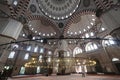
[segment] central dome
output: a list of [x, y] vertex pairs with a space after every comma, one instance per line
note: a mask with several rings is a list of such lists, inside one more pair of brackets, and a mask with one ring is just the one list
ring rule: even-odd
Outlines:
[[51, 18], [56, 19], [58, 20], [67, 18], [73, 14], [76, 10], [77, 9], [80, 2], [80, 0], [36, 0], [39, 6], [39, 7], [43, 13], [47, 16]]
[[67, 0], [51, 0], [51, 2], [55, 4], [60, 5], [64, 4]]

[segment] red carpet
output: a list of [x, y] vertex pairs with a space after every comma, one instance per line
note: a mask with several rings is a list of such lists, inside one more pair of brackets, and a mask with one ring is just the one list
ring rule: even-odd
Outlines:
[[36, 75], [22, 76], [16, 76], [12, 78], [7, 79], [10, 80], [120, 80], [120, 76], [112, 75], [87, 75], [86, 77], [82, 77], [81, 74], [73, 74], [73, 75], [59, 76], [54, 75], [50, 76], [46, 77], [48, 76]]

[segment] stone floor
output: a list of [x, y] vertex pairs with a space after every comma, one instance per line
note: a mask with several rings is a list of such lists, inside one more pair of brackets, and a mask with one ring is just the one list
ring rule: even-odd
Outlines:
[[46, 77], [48, 76], [21, 76], [23, 77], [19, 76], [13, 78], [9, 78], [8, 80], [120, 80], [120, 75], [118, 76], [102, 75], [88, 75], [85, 77], [83, 77], [79, 74], [71, 74], [73, 75], [62, 76], [58, 76], [54, 75], [50, 76]]

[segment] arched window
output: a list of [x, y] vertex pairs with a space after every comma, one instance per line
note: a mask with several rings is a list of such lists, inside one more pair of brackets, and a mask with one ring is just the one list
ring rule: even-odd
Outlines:
[[24, 74], [25, 72], [25, 67], [21, 67], [20, 72], [20, 74]]
[[94, 36], [94, 33], [92, 32], [91, 31], [90, 36]]
[[69, 51], [65, 51], [64, 56], [65, 57], [70, 57], [70, 52]]
[[20, 46], [16, 44], [15, 43], [12, 47], [14, 48], [12, 49], [18, 48]]
[[29, 53], [26, 53], [24, 58], [26, 61], [29, 57]]
[[40, 48], [40, 53], [44, 53], [44, 48]]
[[12, 51], [9, 55], [8, 58], [14, 58], [15, 52], [16, 51]]
[[112, 61], [114, 62], [115, 61], [119, 61], [119, 58], [113, 58]]
[[51, 62], [51, 57], [48, 57], [48, 60], [46, 61]]
[[73, 56], [74, 58], [76, 54], [78, 54], [82, 53], [82, 49], [78, 47], [76, 47], [73, 52]]
[[38, 47], [37, 45], [34, 49], [34, 52], [38, 52]]
[[69, 57], [70, 56], [70, 52], [68, 50], [67, 52], [67, 57]]
[[31, 51], [32, 46], [31, 48], [31, 46], [27, 46], [27, 51]]
[[48, 51], [48, 55], [51, 55], [52, 53], [52, 51]]
[[14, 6], [17, 6], [18, 2], [17, 0], [14, 0], [13, 3]]
[[107, 37], [103, 38], [107, 40], [103, 40], [102, 43], [103, 46], [109, 46], [115, 44], [115, 43], [112, 36], [108, 35], [110, 36], [105, 36]]
[[86, 38], [89, 38], [89, 34], [87, 32], [85, 35]]
[[39, 57], [39, 61], [41, 61], [43, 57], [41, 54]]
[[37, 69], [37, 73], [40, 73], [40, 66], [38, 66]]
[[85, 48], [86, 51], [90, 51], [98, 49], [98, 46], [94, 43], [91, 42], [87, 44]]

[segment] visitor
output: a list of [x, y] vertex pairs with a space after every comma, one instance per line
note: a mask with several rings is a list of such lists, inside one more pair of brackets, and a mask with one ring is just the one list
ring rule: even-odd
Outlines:
[[86, 77], [86, 72], [84, 72], [86, 71], [82, 72], [82, 77]]
[[82, 66], [82, 77], [86, 77], [86, 74], [84, 66]]

